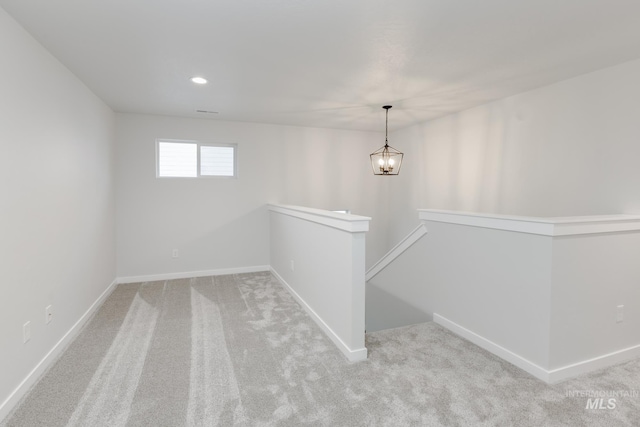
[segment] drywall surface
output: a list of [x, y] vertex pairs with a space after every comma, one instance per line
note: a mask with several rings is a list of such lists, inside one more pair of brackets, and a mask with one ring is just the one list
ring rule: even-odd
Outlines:
[[[269, 220], [265, 204], [274, 202], [308, 206], [330, 210], [350, 209], [352, 213], [373, 217], [371, 239], [367, 241], [367, 262], [374, 263], [386, 250], [386, 234], [383, 230], [387, 206], [381, 202], [384, 198], [379, 179], [371, 174], [368, 154], [380, 142], [378, 133], [279, 126], [201, 119], [193, 119], [131, 114], [117, 114], [117, 229], [118, 277], [127, 277], [269, 265]], [[163, 139], [232, 143], [238, 146], [238, 178], [156, 178], [156, 139]], [[179, 258], [172, 258], [173, 249], [179, 250]]]
[[[555, 369], [640, 345], [640, 264], [639, 260], [640, 232], [619, 232], [606, 234], [559, 237], [554, 239], [553, 254], [553, 279], [551, 316], [551, 353], [550, 368]], [[623, 321], [617, 322], [617, 308], [623, 306]]]
[[637, 255], [640, 244], [640, 215], [608, 215], [550, 218], [524, 217], [437, 210], [420, 210], [420, 216], [428, 233], [368, 281], [366, 291], [366, 330], [386, 329], [432, 319], [545, 381], [554, 382], [621, 362], [640, 355], [640, 343], [637, 332], [640, 327], [640, 266]]
[[290, 206], [272, 205], [270, 209], [271, 254], [270, 263], [273, 272], [311, 315], [349, 360], [362, 360], [366, 358], [365, 337], [365, 236], [370, 218]]
[[547, 366], [549, 351], [549, 335], [551, 268], [551, 239], [543, 236], [436, 222], [425, 221], [428, 233], [366, 284], [366, 327], [368, 332], [431, 320], [435, 313], [541, 366]]
[[[115, 205], [113, 172], [114, 150], [114, 117], [113, 112], [0, 8], [0, 50], [3, 56], [0, 71], [0, 195], [0, 270], [3, 274], [0, 289], [0, 367], [0, 419], [6, 413], [41, 371], [29, 375], [57, 345], [115, 279]], [[23, 345], [23, 326], [29, 320], [31, 327], [31, 339]], [[53, 306], [53, 320], [45, 325], [45, 308], [48, 304]], [[24, 387], [17, 388], [26, 379]]]
[[430, 208], [531, 216], [566, 216], [607, 214], [613, 212], [640, 212], [640, 168], [636, 165], [640, 154], [639, 134], [640, 88], [636, 79], [640, 72], [640, 59], [547, 86], [445, 117], [392, 132], [389, 139], [391, 145], [406, 153], [401, 172], [394, 183], [395, 191], [389, 193], [389, 241], [394, 245], [416, 226], [415, 210], [426, 206]]

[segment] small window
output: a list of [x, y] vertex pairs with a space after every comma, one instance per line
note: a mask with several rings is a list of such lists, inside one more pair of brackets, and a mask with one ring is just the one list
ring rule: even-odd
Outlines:
[[164, 177], [236, 177], [236, 158], [237, 146], [233, 144], [221, 144], [203, 143], [195, 141], [173, 141], [159, 140], [157, 144], [157, 177]]
[[163, 177], [197, 177], [197, 144], [191, 143], [159, 142], [158, 147], [158, 176]]
[[225, 176], [232, 177], [235, 175], [234, 170], [234, 166], [235, 162], [234, 158], [235, 154], [235, 148], [232, 146], [218, 146], [202, 145], [200, 148], [200, 174], [208, 176]]

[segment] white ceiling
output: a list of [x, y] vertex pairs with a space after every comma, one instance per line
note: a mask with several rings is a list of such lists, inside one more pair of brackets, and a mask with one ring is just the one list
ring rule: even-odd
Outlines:
[[[384, 104], [393, 104], [388, 121], [392, 130], [640, 57], [640, 1], [634, 0], [57, 0], [0, 0], [0, 5], [100, 97], [116, 111], [296, 125], [381, 131], [384, 127]], [[197, 87], [188, 79], [195, 75], [205, 76], [211, 83]], [[195, 109], [220, 111], [215, 115], [196, 114]]]

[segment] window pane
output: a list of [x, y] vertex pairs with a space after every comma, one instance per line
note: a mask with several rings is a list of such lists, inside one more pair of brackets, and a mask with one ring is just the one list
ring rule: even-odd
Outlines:
[[200, 165], [200, 174], [206, 176], [235, 176], [234, 169], [235, 162], [234, 159], [234, 147], [222, 146], [206, 146], [202, 145], [200, 153], [201, 154]]
[[179, 143], [159, 142], [158, 165], [158, 176], [163, 177], [197, 177], [197, 144], [193, 143]]

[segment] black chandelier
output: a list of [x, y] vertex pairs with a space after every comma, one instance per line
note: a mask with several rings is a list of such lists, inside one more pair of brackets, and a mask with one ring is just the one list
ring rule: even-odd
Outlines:
[[392, 147], [388, 145], [388, 115], [389, 109], [393, 107], [390, 104], [382, 107], [386, 112], [385, 139], [385, 145], [370, 155], [374, 175], [398, 175], [399, 173], [403, 158], [403, 154]]

